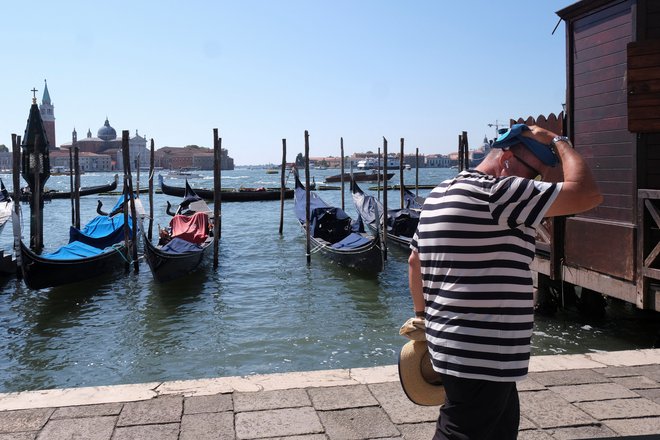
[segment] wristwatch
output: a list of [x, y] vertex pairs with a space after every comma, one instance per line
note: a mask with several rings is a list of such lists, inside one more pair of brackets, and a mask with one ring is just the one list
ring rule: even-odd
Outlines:
[[552, 145], [554, 145], [558, 142], [565, 142], [572, 148], [574, 148], [573, 144], [567, 136], [557, 136], [552, 139]]

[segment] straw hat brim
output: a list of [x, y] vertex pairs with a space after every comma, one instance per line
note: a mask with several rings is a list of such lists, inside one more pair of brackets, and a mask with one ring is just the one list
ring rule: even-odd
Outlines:
[[433, 370], [427, 346], [426, 341], [413, 341], [411, 340], [403, 346], [399, 355], [398, 366], [400, 382], [405, 393], [410, 400], [417, 405], [428, 406], [433, 406], [442, 405], [445, 401], [445, 392], [438, 373]]

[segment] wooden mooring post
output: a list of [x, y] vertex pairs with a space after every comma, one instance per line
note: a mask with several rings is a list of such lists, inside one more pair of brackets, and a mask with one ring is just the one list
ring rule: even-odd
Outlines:
[[218, 129], [214, 127], [213, 132], [214, 164], [214, 206], [213, 210], [214, 226], [214, 241], [213, 246], [214, 250], [213, 259], [213, 266], [215, 270], [219, 265], [219, 240], [221, 236], [221, 208], [222, 196], [221, 192], [222, 188], [221, 183], [221, 140], [218, 136]]
[[388, 144], [387, 139], [383, 137], [383, 197], [383, 207], [382, 238], [382, 250], [383, 260], [386, 261], [387, 259], [387, 224], [388, 200], [387, 196], [388, 170]]
[[153, 200], [154, 190], [153, 177], [154, 179], [155, 157], [155, 150], [154, 141], [151, 137], [150, 144], [150, 169], [148, 186], [149, 198], [149, 217], [148, 236], [148, 240], [152, 241], [152, 234], [154, 214], [154, 205]]
[[306, 195], [305, 216], [305, 223], [306, 245], [306, 258], [308, 266], [311, 264], [311, 251], [310, 228], [310, 199], [309, 176], [309, 134], [306, 129], [304, 133], [305, 163], [305, 177], [306, 181], [305, 186]]
[[345, 202], [344, 179], [344, 148], [343, 137], [341, 137], [340, 140], [340, 155], [341, 159], [340, 164], [341, 188], [341, 209], [345, 211]]
[[404, 207], [404, 138], [400, 138], [400, 162], [399, 166], [400, 180], [400, 208], [403, 209]]
[[284, 211], [285, 189], [285, 183], [286, 161], [286, 139], [282, 139], [282, 162], [281, 166], [280, 187], [280, 213], [279, 234], [283, 236]]
[[139, 272], [139, 264], [137, 248], [137, 216], [133, 188], [131, 168], [129, 144], [129, 130], [122, 130], [122, 156], [124, 164], [124, 168], [125, 182], [128, 186], [127, 191], [127, 198], [124, 202], [128, 204], [123, 207], [126, 212], [130, 207], [130, 220], [132, 223], [132, 229], [131, 238], [127, 244], [133, 263], [135, 273]]

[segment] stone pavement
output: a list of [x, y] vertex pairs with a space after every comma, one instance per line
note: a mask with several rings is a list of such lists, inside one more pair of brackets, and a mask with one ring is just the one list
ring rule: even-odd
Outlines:
[[[398, 382], [396, 365], [381, 367], [247, 376], [172, 382], [35, 391], [0, 394], [0, 440], [65, 439], [103, 440], [276, 439], [282, 440], [361, 439], [431, 439], [439, 407], [423, 407], [412, 404], [403, 393]], [[660, 350], [636, 350], [630, 351], [579, 355], [540, 356], [531, 358], [529, 379], [519, 384], [521, 415], [519, 439], [532, 440], [588, 438], [660, 438]]]

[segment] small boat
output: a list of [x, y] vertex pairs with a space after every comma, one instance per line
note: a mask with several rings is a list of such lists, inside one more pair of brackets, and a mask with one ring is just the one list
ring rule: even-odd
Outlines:
[[[108, 193], [113, 191], [117, 188], [118, 182], [118, 175], [115, 174], [113, 182], [106, 184], [80, 188], [79, 195], [82, 196], [93, 195], [103, 193]], [[44, 200], [61, 199], [66, 199], [71, 198], [71, 191], [66, 191], [48, 190], [44, 192]], [[30, 194], [28, 188], [21, 188], [21, 202], [30, 202]]]
[[[344, 211], [337, 207], [332, 207], [325, 202], [314, 192], [310, 192], [310, 238], [314, 248], [313, 252], [319, 251], [328, 258], [343, 266], [356, 269], [360, 272], [374, 274], [383, 270], [383, 256], [379, 236], [374, 237], [364, 233], [364, 227], [360, 221], [353, 221]], [[295, 172], [295, 188], [294, 211], [301, 226], [305, 231], [306, 215], [306, 190]]]
[[[263, 187], [255, 188], [245, 188], [241, 187], [236, 189], [223, 189], [221, 192], [221, 202], [261, 201], [280, 200], [280, 188], [267, 188]], [[185, 188], [172, 186], [165, 184], [163, 176], [159, 174], [158, 178], [162, 193], [170, 196], [185, 197]], [[195, 188], [194, 190], [197, 195], [206, 200], [213, 200], [214, 196], [214, 189], [203, 189]], [[289, 199], [293, 198], [294, 194], [294, 190], [290, 189], [285, 189], [284, 198]]]
[[11, 216], [13, 208], [13, 202], [1, 179], [0, 180], [0, 233], [1, 233], [5, 225]]
[[[369, 171], [365, 171], [353, 172], [352, 175], [353, 180], [358, 181], [376, 181], [380, 179], [382, 182], [384, 179], [384, 173], [382, 172], [379, 173], [373, 170]], [[325, 182], [341, 182], [341, 174], [325, 177]], [[344, 181], [349, 182], [351, 179], [351, 173], [344, 173]], [[391, 179], [394, 175], [394, 173], [387, 173], [387, 180]]]
[[199, 169], [195, 168], [181, 168], [177, 170], [170, 170], [167, 175], [167, 177], [172, 178], [188, 179], [191, 178], [200, 178], [205, 177], [200, 174], [196, 174], [191, 171]]
[[[415, 232], [419, 221], [419, 212], [421, 208], [415, 194], [404, 188], [404, 209], [388, 209], [387, 216], [387, 241], [395, 243], [408, 248]], [[383, 220], [383, 207], [382, 203], [372, 196], [364, 193], [359, 187], [356, 182], [352, 181], [351, 186], [353, 201], [357, 211], [363, 222], [376, 234], [380, 236], [380, 231]]]
[[[39, 289], [73, 283], [89, 279], [112, 272], [122, 267], [129, 258], [124, 237], [124, 218], [123, 211], [124, 199], [123, 195], [112, 210], [118, 214], [111, 216], [99, 215], [95, 217], [80, 230], [70, 226], [69, 233], [69, 243], [53, 252], [39, 255], [34, 252], [20, 240], [21, 265], [22, 274], [26, 285], [32, 289]], [[14, 214], [13, 221], [18, 221], [18, 215]], [[129, 221], [130, 230], [133, 222]]]
[[[202, 261], [206, 250], [213, 242], [213, 236], [211, 230], [211, 211], [205, 201], [195, 193], [186, 179], [185, 193], [182, 201], [173, 216], [167, 229], [159, 229], [159, 244], [153, 244], [147, 237], [143, 229], [144, 254], [155, 280], [159, 282], [167, 282], [184, 276], [194, 271]], [[168, 214], [170, 205], [168, 201]]]

